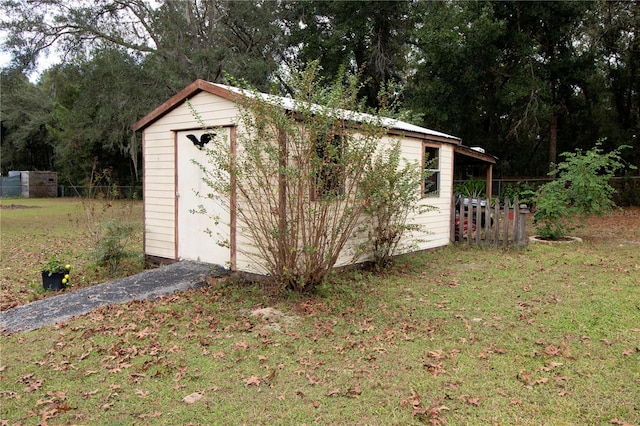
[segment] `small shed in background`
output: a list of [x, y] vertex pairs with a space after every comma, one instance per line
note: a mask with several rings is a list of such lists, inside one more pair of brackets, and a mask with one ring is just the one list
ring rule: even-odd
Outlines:
[[58, 192], [57, 185], [57, 173], [49, 171], [10, 171], [7, 177], [2, 177], [0, 184], [0, 196], [5, 197], [41, 198], [46, 197], [56, 197]]

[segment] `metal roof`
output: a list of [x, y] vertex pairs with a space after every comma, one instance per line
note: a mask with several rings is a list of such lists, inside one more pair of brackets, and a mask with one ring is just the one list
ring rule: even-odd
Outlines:
[[[341, 109], [334, 109], [329, 112], [337, 115], [342, 119], [359, 123], [364, 122], [376, 122], [378, 119], [384, 128], [433, 136], [460, 141], [461, 139], [455, 136], [429, 129], [399, 120], [391, 118], [375, 116], [370, 114]], [[236, 87], [215, 83], [210, 83], [213, 85], [234, 93], [247, 97], [259, 97], [266, 102], [293, 111], [297, 111], [303, 109], [309, 109], [320, 112], [329, 110], [326, 107], [315, 104], [309, 105], [302, 101], [296, 100], [292, 98], [250, 91]]]

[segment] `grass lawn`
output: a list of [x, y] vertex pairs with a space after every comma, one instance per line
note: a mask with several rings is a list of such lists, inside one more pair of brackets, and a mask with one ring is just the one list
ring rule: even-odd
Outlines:
[[[210, 279], [210, 287], [157, 300], [106, 307], [72, 321], [28, 333], [0, 336], [0, 424], [227, 425], [231, 424], [512, 425], [640, 424], [640, 209], [632, 207], [607, 218], [590, 220], [587, 227], [573, 233], [585, 239], [583, 243], [556, 245], [532, 244], [524, 249], [486, 249], [458, 246], [402, 258], [392, 270], [378, 275], [360, 271], [338, 274], [312, 295], [283, 294], [267, 287]], [[61, 226], [56, 242], [65, 241], [71, 231]], [[26, 227], [22, 239], [32, 240], [32, 228]]]
[[72, 265], [71, 282], [74, 288], [81, 288], [112, 279], [109, 268], [96, 266], [90, 253], [95, 247], [88, 233], [98, 224], [116, 218], [123, 222], [135, 222], [141, 229], [130, 236], [129, 249], [138, 253], [138, 257], [124, 260], [116, 276], [125, 276], [143, 270], [142, 253], [142, 201], [117, 201], [81, 200], [77, 198], [40, 198], [36, 199], [10, 198], [0, 200], [0, 235], [1, 239], [0, 294], [0, 311], [22, 304], [53, 295], [42, 290], [41, 265], [49, 260], [53, 255]]

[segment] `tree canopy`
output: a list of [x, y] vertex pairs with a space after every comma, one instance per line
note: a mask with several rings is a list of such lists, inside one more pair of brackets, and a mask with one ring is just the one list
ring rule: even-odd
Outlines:
[[[304, 1], [157, 0], [1, 0], [0, 30], [4, 34], [3, 49], [11, 53], [12, 63], [2, 71], [2, 173], [14, 168], [55, 169], [73, 183], [81, 183], [96, 164], [112, 166], [119, 183], [139, 180], [139, 135], [133, 134], [130, 125], [196, 78], [222, 83], [230, 75], [264, 91], [287, 93], [286, 70], [319, 60], [319, 73], [330, 81], [347, 71], [363, 76], [359, 94], [369, 108], [376, 108], [379, 89], [393, 87], [401, 93], [401, 108], [413, 123], [460, 136], [466, 145], [481, 146], [499, 157], [496, 176], [544, 176], [559, 152], [591, 148], [597, 139], [606, 138], [609, 150], [626, 143], [633, 147], [623, 154], [630, 161], [639, 158], [640, 94], [640, 5], [636, 2], [599, 0], [581, 2], [455, 1]], [[25, 78], [46, 54], [58, 55], [61, 62], [41, 72], [36, 83]]]

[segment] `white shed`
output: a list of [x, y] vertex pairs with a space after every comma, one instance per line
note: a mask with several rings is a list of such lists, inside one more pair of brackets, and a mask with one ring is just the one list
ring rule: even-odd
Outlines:
[[[153, 261], [166, 263], [181, 260], [196, 260], [229, 267], [233, 270], [258, 273], [263, 272], [245, 256], [242, 244], [251, 244], [237, 233], [235, 212], [214, 204], [208, 207], [216, 210], [222, 220], [212, 232], [228, 236], [229, 247], [222, 247], [204, 231], [212, 226], [210, 219], [192, 212], [203, 201], [195, 194], [200, 190], [205, 191], [201, 170], [193, 163], [193, 159], [204, 165], [203, 153], [186, 135], [195, 135], [198, 139], [204, 132], [201, 125], [193, 115], [187, 104], [187, 98], [208, 127], [216, 127], [231, 144], [237, 136], [239, 110], [235, 102], [238, 98], [238, 89], [198, 79], [134, 124], [134, 131], [142, 131], [144, 219], [144, 251], [147, 258]], [[424, 164], [425, 156], [438, 159], [432, 177], [424, 184], [431, 186], [423, 199], [425, 204], [438, 207], [438, 211], [430, 211], [418, 217], [412, 217], [410, 222], [423, 224], [430, 234], [421, 237], [416, 249], [422, 250], [445, 246], [451, 241], [451, 225], [454, 158], [459, 155], [486, 162], [490, 165], [496, 161], [492, 157], [462, 146], [460, 138], [396, 120], [384, 119], [387, 134], [381, 143], [401, 139], [404, 158]], [[338, 267], [351, 261], [345, 256], [338, 260]]]

